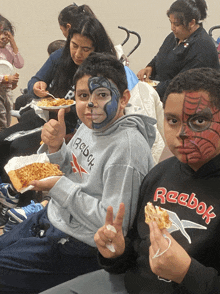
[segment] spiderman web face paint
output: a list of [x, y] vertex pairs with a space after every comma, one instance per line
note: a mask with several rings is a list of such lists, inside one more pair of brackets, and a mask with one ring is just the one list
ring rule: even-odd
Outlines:
[[186, 93], [173, 93], [168, 96], [165, 106], [164, 113], [164, 128], [166, 140], [170, 150], [180, 161], [189, 164], [194, 170], [198, 170], [202, 165], [220, 153], [220, 110], [211, 105], [209, 97], [207, 93], [202, 91], [198, 92]]
[[210, 100], [208, 94], [204, 92], [185, 93], [185, 97], [183, 105], [182, 122], [182, 127], [180, 133], [180, 138], [182, 139], [183, 147], [183, 155], [185, 163], [190, 162], [205, 161], [210, 158], [214, 157], [218, 152], [220, 137], [220, 111], [215, 107], [211, 106]]
[[[109, 124], [113, 120], [117, 113], [118, 109], [118, 105], [120, 97], [120, 93], [114, 83], [107, 79], [102, 77], [90, 77], [88, 81], [88, 85], [91, 95], [89, 100], [88, 105], [91, 109], [91, 113], [92, 115], [93, 121], [92, 125], [94, 129], [101, 129]], [[104, 117], [99, 114], [104, 111]]]

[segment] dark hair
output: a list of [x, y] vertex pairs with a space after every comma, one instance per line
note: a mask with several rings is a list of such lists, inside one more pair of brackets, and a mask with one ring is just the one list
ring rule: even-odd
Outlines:
[[70, 24], [71, 26], [75, 25], [75, 19], [76, 15], [89, 15], [95, 17], [95, 15], [91, 9], [88, 5], [84, 5], [78, 6], [74, 3], [64, 8], [60, 13], [58, 17], [58, 21], [60, 25], [66, 28], [67, 24]]
[[116, 56], [116, 52], [113, 44], [103, 26], [98, 19], [95, 18], [90, 16], [78, 16], [76, 17], [77, 21], [77, 25], [73, 27], [70, 28], [68, 37], [66, 47], [68, 47], [72, 38], [74, 34], [79, 34], [91, 40], [95, 49], [94, 51], [97, 52], [103, 52], [110, 53]]
[[66, 41], [64, 40], [56, 40], [52, 42], [48, 45], [47, 51], [49, 55], [55, 51], [59, 49], [64, 47], [66, 43]]
[[14, 37], [14, 29], [12, 25], [6, 18], [1, 15], [0, 16], [0, 30], [4, 32], [5, 31], [7, 31], [11, 32], [11, 33]]
[[88, 75], [92, 76], [93, 77], [101, 76], [108, 79], [112, 80], [116, 85], [121, 95], [122, 96], [125, 90], [128, 88], [126, 75], [125, 70], [123, 65], [116, 57], [109, 54], [99, 53], [93, 52], [87, 58], [79, 67], [75, 75], [73, 80], [73, 84], [76, 86], [78, 80], [82, 78], [83, 76]]
[[196, 69], [191, 69], [179, 74], [175, 77], [173, 79], [170, 83], [167, 88], [163, 100], [163, 104], [165, 108], [166, 101], [169, 95], [173, 93], [191, 92], [204, 91], [208, 93], [210, 98], [212, 105], [220, 109], [220, 71], [215, 69], [209, 68], [200, 68]]
[[205, 0], [177, 0], [172, 4], [167, 12], [167, 14], [168, 18], [172, 13], [180, 22], [180, 24], [186, 26], [184, 27], [188, 27], [189, 23], [194, 19], [195, 19], [197, 25], [201, 20], [204, 20], [207, 16], [207, 6]]
[[86, 37], [91, 40], [95, 49], [94, 50], [95, 52], [108, 53], [116, 56], [116, 52], [113, 44], [107, 33], [102, 25], [96, 18], [87, 15], [81, 16], [81, 15], [76, 17], [76, 22], [75, 26], [70, 29], [66, 44], [64, 48], [63, 53], [60, 60], [58, 68], [57, 68], [53, 84], [51, 88], [51, 92], [56, 96], [56, 95], [64, 97], [69, 89], [72, 85], [72, 80], [75, 73], [78, 67], [73, 61], [70, 54], [70, 42], [74, 34], [79, 34]]

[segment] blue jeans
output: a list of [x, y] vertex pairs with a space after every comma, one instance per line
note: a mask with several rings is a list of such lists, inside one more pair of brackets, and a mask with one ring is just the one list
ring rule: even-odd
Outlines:
[[59, 242], [61, 238], [66, 238], [67, 235], [53, 226], [49, 221], [47, 215], [47, 210], [46, 208], [34, 214], [24, 222], [17, 225], [8, 233], [0, 237], [0, 293], [38, 293], [80, 275], [99, 269], [96, 254], [96, 249], [71, 237], [65, 244]]

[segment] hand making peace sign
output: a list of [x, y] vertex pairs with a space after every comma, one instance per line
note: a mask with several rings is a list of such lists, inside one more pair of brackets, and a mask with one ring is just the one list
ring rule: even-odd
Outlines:
[[[113, 209], [110, 205], [107, 209], [107, 213], [106, 216], [105, 225], [98, 230], [94, 237], [97, 247], [102, 256], [106, 258], [114, 258], [121, 255], [124, 252], [125, 248], [125, 242], [122, 229], [123, 218], [125, 213], [125, 207], [123, 203], [121, 203], [115, 219], [113, 221]], [[106, 246], [106, 245], [110, 245], [114, 246], [115, 252], [110, 251]], [[108, 224], [114, 227], [116, 231], [116, 233], [108, 229], [107, 228]]]

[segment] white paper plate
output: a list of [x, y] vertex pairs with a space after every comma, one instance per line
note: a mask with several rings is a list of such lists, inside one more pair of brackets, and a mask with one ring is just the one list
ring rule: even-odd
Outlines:
[[151, 82], [146, 82], [153, 87], [156, 87], [160, 82], [161, 81], [151, 80]]
[[12, 75], [14, 71], [13, 65], [9, 62], [5, 60], [0, 60], [0, 75]]
[[[37, 162], [41, 163], [50, 162], [50, 161], [46, 153], [42, 153], [40, 154], [34, 154], [27, 156], [22, 156], [14, 157], [8, 161], [4, 168], [7, 173], [12, 170], [15, 170], [23, 167], [30, 164]], [[28, 185], [30, 186], [24, 188], [19, 191], [21, 193], [23, 193], [27, 191], [32, 189], [33, 187], [32, 185]], [[57, 178], [61, 176], [52, 176], [39, 180], [41, 181], [46, 180], [50, 178]]]
[[67, 108], [70, 107], [75, 104], [75, 102], [69, 105], [54, 106], [49, 107], [36, 105], [38, 106], [38, 107], [44, 110], [56, 110], [57, 109], [58, 110], [63, 108]]

